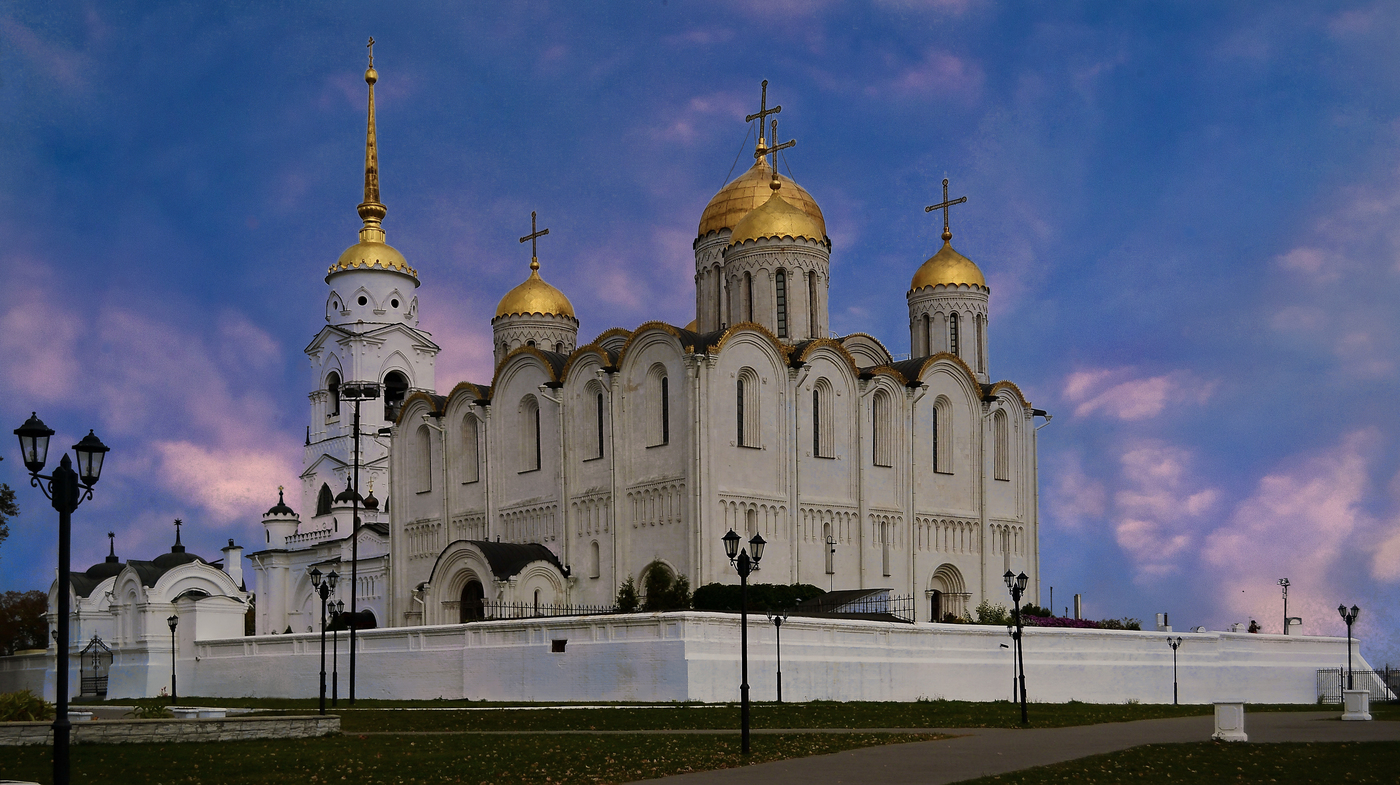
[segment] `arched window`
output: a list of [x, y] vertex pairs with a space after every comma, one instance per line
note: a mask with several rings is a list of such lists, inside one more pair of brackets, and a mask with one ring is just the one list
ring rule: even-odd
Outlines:
[[959, 315], [955, 312], [949, 315], [949, 351], [953, 354], [961, 357], [959, 342]]
[[602, 458], [604, 454], [605, 428], [605, 408], [604, 395], [601, 391], [596, 394], [596, 458]]
[[328, 416], [333, 417], [339, 416], [340, 412], [340, 404], [341, 400], [340, 391], [341, 382], [340, 375], [333, 371], [327, 376], [327, 389], [329, 397], [328, 406]]
[[661, 446], [669, 443], [669, 382], [665, 366], [659, 363], [649, 369], [645, 392], [646, 398], [645, 404], [646, 420], [644, 432], [647, 440], [647, 446]]
[[556, 342], [554, 351], [557, 353], [564, 353], [564, 344], [561, 342]]
[[872, 401], [872, 461], [877, 466], [893, 466], [893, 439], [891, 419], [891, 406], [889, 394], [884, 390], [878, 390], [874, 395]]
[[760, 416], [758, 404], [758, 379], [751, 369], [745, 368], [739, 373], [736, 385], [737, 429], [737, 445], [744, 447], [760, 447]]
[[752, 277], [750, 273], [746, 272], [743, 278], [743, 292], [745, 321], [753, 322], [754, 318], [754, 306]]
[[478, 422], [472, 414], [466, 414], [463, 419], [461, 432], [462, 478], [462, 483], [472, 483], [480, 480], [479, 459]]
[[754, 535], [758, 533], [758, 514], [756, 508], [750, 507], [745, 510], [745, 523], [746, 539], [750, 538]]
[[919, 321], [918, 328], [918, 339], [923, 345], [921, 355], [932, 355], [934, 352], [931, 337], [931, 319], [928, 313], [924, 313]]
[[542, 465], [541, 427], [538, 401], [532, 396], [527, 396], [521, 401], [520, 412], [521, 417], [520, 424], [521, 443], [520, 441], [521, 473], [539, 470]]
[[935, 399], [931, 412], [932, 463], [935, 473], [953, 474], [953, 440], [951, 403], [947, 397], [939, 396]]
[[994, 467], [994, 478], [997, 480], [1010, 481], [1009, 442], [1009, 421], [1004, 409], [998, 409], [992, 417], [993, 427], [994, 453], [993, 457]]
[[882, 521], [879, 525], [879, 538], [882, 549], [882, 574], [885, 576], [891, 576], [890, 541], [890, 524]]
[[977, 372], [986, 373], [987, 369], [985, 359], [984, 336], [985, 316], [979, 314], [975, 316], [975, 325], [976, 329], [975, 333]]
[[812, 271], [807, 274], [808, 296], [809, 334], [809, 338], [816, 338], [823, 337], [819, 334], [817, 276], [816, 271]]
[[416, 486], [419, 493], [432, 490], [432, 444], [430, 430], [426, 424], [417, 429], [415, 437], [414, 453], [417, 459], [416, 464], [413, 468], [413, 474], [417, 479]]
[[460, 596], [459, 609], [459, 622], [464, 623], [485, 618], [484, 607], [484, 590], [482, 584], [476, 580], [469, 580], [465, 585]]
[[591, 542], [589, 551], [590, 555], [589, 560], [589, 577], [595, 579], [600, 577], [600, 547], [598, 541], [595, 540]]
[[787, 288], [787, 276], [784, 270], [780, 269], [775, 273], [776, 317], [777, 334], [779, 338], [788, 338], [788, 333], [787, 321], [788, 317]]
[[834, 396], [829, 381], [825, 378], [819, 378], [814, 386], [812, 398], [813, 446], [813, 456], [823, 458], [834, 458]]
[[328, 484], [323, 483], [318, 493], [316, 511], [317, 516], [329, 514], [333, 505], [334, 495]]
[[408, 378], [401, 372], [396, 370], [387, 374], [384, 379], [384, 417], [386, 421], [393, 422], [397, 420], [399, 410], [406, 396], [409, 386]]
[[533, 596], [534, 608], [534, 613], [536, 616], [540, 615], [541, 607], [541, 593], [538, 588], [534, 590]]

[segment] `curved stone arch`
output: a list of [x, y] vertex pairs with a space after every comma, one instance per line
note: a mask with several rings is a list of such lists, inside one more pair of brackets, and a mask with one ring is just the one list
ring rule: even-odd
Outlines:
[[[876, 361], [870, 364], [876, 366], [890, 365], [893, 361], [893, 357], [883, 343], [873, 336], [862, 332], [855, 332], [842, 337], [840, 341], [855, 358], [863, 350], [869, 353]], [[860, 365], [860, 361], [856, 359], [856, 366]], [[858, 348], [853, 348], [849, 344], [853, 344]]]
[[801, 349], [791, 355], [790, 360], [793, 365], [806, 364], [817, 354], [823, 350], [827, 350], [836, 356], [834, 361], [844, 365], [848, 368], [852, 379], [859, 374], [859, 367], [854, 357], [846, 347], [838, 341], [828, 338], [818, 338], [799, 345]]
[[[615, 353], [625, 344], [627, 338], [631, 335], [632, 331], [621, 327], [613, 327], [605, 330], [597, 335], [589, 344], [601, 347], [608, 351]], [[619, 349], [612, 349], [609, 345], [613, 343], [617, 343]]]
[[162, 575], [151, 589], [149, 593], [152, 599], [164, 602], [171, 602], [177, 597], [192, 589], [199, 589], [211, 596], [222, 596], [237, 597], [243, 592], [225, 572], [202, 562], [191, 562], [173, 568]]
[[441, 413], [438, 402], [433, 396], [421, 391], [417, 391], [410, 394], [404, 401], [400, 408], [398, 417], [395, 423], [396, 425], [414, 422], [423, 414], [436, 413]]
[[560, 382], [560, 377], [556, 372], [554, 366], [541, 350], [536, 347], [520, 346], [510, 351], [497, 366], [491, 386], [493, 393], [508, 383], [526, 367], [537, 366], [542, 369], [549, 382]]
[[[399, 310], [409, 310], [409, 304], [404, 294], [395, 288], [386, 295], [384, 301], [390, 309]], [[398, 306], [393, 305], [394, 300], [399, 302]]]
[[485, 600], [500, 600], [500, 593], [489, 564], [480, 550], [468, 540], [457, 540], [447, 545], [436, 559], [427, 582], [428, 590], [425, 599], [425, 624], [450, 624], [459, 622], [456, 616], [462, 593], [469, 581], [476, 580], [482, 585]]
[[619, 369], [623, 369], [629, 355], [633, 350], [634, 345], [641, 344], [645, 346], [654, 342], [663, 335], [667, 336], [672, 340], [678, 354], [683, 354], [685, 349], [680, 329], [667, 323], [659, 321], [649, 321], [641, 325], [631, 333], [619, 352], [616, 365]]
[[988, 389], [985, 396], [988, 400], [1000, 397], [1002, 392], [1007, 391], [1014, 393], [1014, 399], [1019, 405], [1022, 411], [1017, 414], [1024, 414], [1024, 410], [1031, 408], [1031, 403], [1027, 400], [1022, 392], [1017, 385], [1012, 382], [1003, 380], [995, 383]]
[[925, 385], [936, 375], [942, 375], [952, 380], [963, 394], [964, 402], [970, 410], [977, 414], [980, 410], [978, 404], [982, 398], [982, 389], [968, 366], [955, 356], [942, 353], [929, 359], [921, 369], [919, 378]]
[[953, 564], [946, 562], [935, 569], [928, 580], [928, 591], [936, 590], [951, 593], [966, 593], [966, 584], [960, 570]]
[[395, 350], [381, 364], [376, 378], [382, 385], [389, 374], [395, 371], [402, 373], [408, 381], [409, 390], [417, 389], [411, 362], [401, 351]]
[[343, 385], [345, 379], [345, 375], [342, 368], [341, 360], [336, 352], [332, 351], [326, 353], [324, 360], [321, 363], [321, 373], [319, 383], [319, 389], [325, 390], [330, 373], [336, 373]]
[[775, 358], [775, 363], [778, 367], [787, 363], [788, 350], [777, 337], [763, 325], [749, 321], [738, 323], [729, 327], [714, 344], [712, 352], [716, 354], [721, 353], [730, 341], [742, 342], [767, 347]]
[[333, 289], [327, 297], [326, 302], [326, 316], [328, 323], [341, 316], [341, 312], [345, 307], [345, 298]]
[[575, 367], [579, 366], [579, 372], [584, 373], [591, 369], [593, 363], [597, 363], [597, 367], [604, 369], [615, 368], [614, 363], [615, 357], [604, 348], [595, 344], [589, 344], [575, 350], [570, 356], [559, 376], [560, 380], [566, 383], [571, 380]]
[[361, 296], [367, 298], [367, 303], [360, 307], [367, 307], [376, 310], [380, 308], [380, 303], [371, 291], [366, 287], [362, 285], [355, 290], [350, 296], [350, 299], [358, 305], [358, 301]]
[[536, 560], [524, 566], [512, 580], [518, 590], [517, 599], [528, 606], [534, 601], [534, 592], [542, 588], [548, 588], [552, 596], [540, 596], [540, 604], [560, 604], [565, 596], [565, 579], [561, 572], [546, 560]]

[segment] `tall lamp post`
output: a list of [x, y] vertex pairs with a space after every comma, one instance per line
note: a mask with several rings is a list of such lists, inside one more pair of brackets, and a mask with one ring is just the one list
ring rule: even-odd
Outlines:
[[1173, 652], [1173, 704], [1179, 706], [1178, 691], [1177, 650], [1184, 640], [1179, 636], [1175, 638], [1168, 636], [1167, 641]]
[[1288, 578], [1280, 578], [1277, 582], [1281, 588], [1283, 604], [1283, 634], [1289, 635], [1289, 619], [1287, 607], [1288, 595], [1288, 589], [1291, 584]]
[[776, 613], [770, 611], [766, 613], [770, 621], [775, 625], [776, 641], [776, 688], [777, 703], [782, 703], [781, 660], [781, 627], [788, 617], [788, 611], [784, 610]]
[[1013, 618], [1016, 628], [1015, 638], [1016, 656], [1019, 663], [1019, 695], [1021, 707], [1022, 725], [1028, 724], [1023, 641], [1023, 623], [1020, 607], [1020, 602], [1028, 583], [1028, 576], [1023, 572], [1016, 576], [1008, 569], [1004, 575], [1004, 582], [1010, 591], [1014, 606], [1014, 613]]
[[167, 618], [167, 623], [171, 633], [172, 649], [171, 678], [171, 704], [174, 705], [178, 700], [178, 696], [176, 676], [176, 664], [177, 652], [176, 631], [179, 619], [177, 615], [172, 615]]
[[331, 690], [333, 707], [338, 707], [338, 633], [339, 627], [344, 618], [344, 612], [345, 604], [343, 600], [338, 600], [330, 604], [332, 608], [332, 658], [333, 662], [332, 675], [332, 685]]
[[313, 587], [321, 599], [320, 663], [319, 714], [326, 715], [326, 693], [327, 689], [325, 664], [326, 644], [325, 638], [327, 614], [327, 602], [339, 579], [338, 573], [332, 571], [324, 577], [318, 568], [313, 568], [310, 573], [310, 577]]
[[[740, 549], [741, 539], [732, 529], [722, 538], [726, 553], [741, 580], [741, 739], [742, 753], [746, 755], [750, 753], [750, 704], [749, 697], [747, 643], [747, 579], [750, 573], [757, 570], [766, 541], [757, 532], [749, 541], [749, 549]], [[751, 557], [748, 550], [752, 550]]]
[[13, 432], [19, 439], [23, 463], [30, 474], [32, 487], [40, 488], [59, 515], [59, 524], [56, 637], [56, 712], [54, 724], [53, 780], [56, 785], [70, 785], [69, 761], [70, 723], [68, 717], [69, 688], [68, 679], [70, 591], [71, 514], [83, 501], [92, 499], [92, 489], [99, 479], [105, 455], [109, 450], [92, 431], [72, 447], [78, 463], [76, 472], [66, 452], [51, 475], [40, 474], [46, 464], [50, 440], [54, 432], [31, 412], [31, 417]]
[[1359, 615], [1360, 610], [1358, 606], [1354, 605], [1349, 609], [1343, 605], [1339, 605], [1338, 610], [1347, 627], [1347, 641], [1348, 655], [1347, 678], [1347, 689], [1350, 690], [1354, 689], [1354, 685], [1352, 669], [1352, 626]]
[[349, 664], [348, 697], [351, 706], [355, 704], [356, 668], [356, 629], [358, 625], [357, 609], [358, 569], [358, 532], [360, 527], [359, 504], [361, 497], [359, 490], [361, 402], [377, 399], [381, 391], [377, 382], [350, 382], [341, 386], [341, 398], [354, 403], [352, 439], [353, 443], [352, 482], [353, 487], [351, 536], [352, 542], [351, 591], [349, 633]]

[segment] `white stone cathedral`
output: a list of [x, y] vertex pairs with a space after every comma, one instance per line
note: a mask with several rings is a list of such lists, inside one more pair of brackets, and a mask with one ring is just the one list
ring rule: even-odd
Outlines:
[[[761, 128], [753, 166], [714, 196], [699, 219], [695, 251], [696, 319], [684, 328], [654, 320], [634, 329], [608, 328], [580, 346], [579, 321], [567, 296], [541, 278], [537, 256], [525, 281], [504, 295], [492, 320], [496, 368], [490, 384], [463, 382], [437, 395], [433, 364], [438, 347], [418, 325], [418, 273], [385, 239], [379, 195], [373, 88], [378, 76], [371, 65], [364, 201], [359, 242], [343, 252], [326, 276], [325, 325], [306, 350], [314, 375], [299, 515], [281, 500], [265, 516], [266, 547], [249, 555], [257, 578], [257, 633], [315, 630], [320, 611], [306, 572], [338, 570], [346, 580], [338, 594], [349, 605], [352, 506], [361, 506], [357, 600], [379, 626], [454, 624], [480, 617], [491, 602], [531, 606], [608, 605], [623, 581], [663, 569], [696, 585], [738, 581], [720, 542], [724, 533], [761, 534], [768, 543], [755, 582], [812, 584], [833, 589], [881, 588], [916, 597], [918, 622], [966, 615], [983, 597], [1005, 603], [1004, 570], [1030, 575], [1029, 601], [1040, 602], [1036, 441], [1035, 410], [1011, 381], [991, 382], [987, 349], [989, 288], [978, 266], [952, 248], [945, 220], [942, 249], [914, 269], [907, 299], [912, 359], [897, 360], [880, 341], [862, 332], [838, 337], [829, 332], [830, 241], [819, 205], [799, 184], [775, 172]], [[383, 395], [360, 405], [359, 487], [372, 490], [360, 503], [353, 490], [353, 407], [340, 390], [359, 382], [378, 383]]]

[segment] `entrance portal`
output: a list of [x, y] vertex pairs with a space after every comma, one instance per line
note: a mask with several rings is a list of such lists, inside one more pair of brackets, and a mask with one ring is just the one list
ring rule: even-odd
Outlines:
[[459, 605], [459, 622], [464, 623], [484, 619], [484, 592], [483, 585], [478, 580], [469, 580], [463, 588]]

